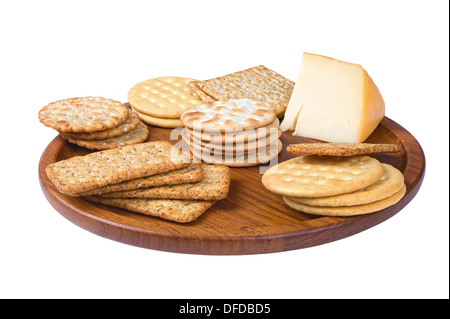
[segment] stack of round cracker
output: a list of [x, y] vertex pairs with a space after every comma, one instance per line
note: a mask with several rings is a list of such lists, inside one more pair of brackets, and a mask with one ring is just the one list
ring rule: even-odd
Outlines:
[[296, 145], [288, 146], [287, 150], [293, 153], [311, 153], [290, 159], [268, 169], [262, 177], [262, 183], [269, 190], [275, 193], [283, 195], [283, 200], [289, 207], [305, 213], [326, 216], [350, 216], [370, 213], [384, 209], [398, 202], [404, 195], [406, 191], [403, 174], [397, 169], [391, 165], [380, 162], [376, 159], [365, 154], [377, 152], [396, 152], [400, 150], [398, 146], [383, 144], [361, 144], [357, 145], [329, 143], [329, 148], [325, 144]]
[[279, 127], [279, 122], [273, 109], [270, 105], [247, 98], [223, 100], [205, 103], [185, 111], [181, 114], [180, 119], [184, 127], [182, 134], [183, 141], [189, 145], [191, 152], [196, 159], [212, 164], [221, 164], [234, 167], [243, 167], [252, 166], [267, 162], [276, 157], [281, 150], [282, 146], [280, 139], [281, 131]]
[[114, 100], [101, 97], [79, 97], [55, 101], [43, 107], [39, 113], [39, 119], [43, 124], [56, 130], [60, 133], [60, 136], [69, 142], [93, 150], [104, 150], [143, 142], [149, 137], [149, 131], [147, 126], [143, 123], [135, 112], [122, 103]]
[[180, 119], [181, 113], [187, 109], [204, 103], [189, 86], [189, 82], [194, 81], [194, 79], [181, 77], [157, 77], [138, 83], [129, 90], [128, 97], [128, 101], [134, 111], [136, 111], [141, 119], [148, 124], [166, 128], [176, 128], [182, 126]]

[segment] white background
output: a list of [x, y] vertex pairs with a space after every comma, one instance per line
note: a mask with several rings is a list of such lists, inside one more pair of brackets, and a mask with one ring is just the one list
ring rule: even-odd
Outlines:
[[[2, 157], [0, 235], [0, 297], [5, 298], [448, 298], [449, 206], [448, 158], [449, 108], [449, 29], [448, 0], [412, 1], [264, 1], [235, 0], [219, 1], [112, 1], [2, 1], [0, 5], [0, 72]], [[41, 191], [38, 179], [39, 156], [57, 133], [39, 122], [37, 115], [41, 107], [55, 100], [78, 96], [97, 95], [125, 101], [129, 88], [137, 82], [159, 76], [181, 76], [203, 79], [219, 76], [261, 64], [295, 81], [304, 51], [328, 56], [362, 65], [374, 79], [386, 102], [386, 115], [403, 126], [416, 137], [424, 149], [427, 161], [425, 180], [418, 194], [404, 210], [380, 225], [348, 238], [324, 245], [300, 250], [252, 256], [199, 256], [154, 251], [123, 244], [100, 237], [74, 225], [52, 208]]]

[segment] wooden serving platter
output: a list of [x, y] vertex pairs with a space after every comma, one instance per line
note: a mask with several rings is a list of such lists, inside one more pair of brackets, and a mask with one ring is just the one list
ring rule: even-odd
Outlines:
[[[358, 233], [374, 226], [388, 219], [404, 208], [413, 198], [420, 188], [425, 172], [425, 156], [419, 143], [406, 129], [386, 117], [366, 142], [373, 143], [396, 143], [403, 146], [401, 153], [373, 155], [382, 162], [391, 164], [403, 172], [407, 189], [406, 194], [400, 202], [381, 211], [370, 214], [350, 217], [324, 217], [305, 214], [289, 208], [283, 201], [281, 196], [270, 192], [262, 186], [259, 166], [244, 168], [232, 168], [232, 180], [228, 197], [218, 202], [196, 221], [188, 224], [180, 224], [86, 201], [80, 198], [75, 198], [60, 194], [45, 175], [45, 168], [48, 164], [77, 155], [85, 155], [91, 151], [68, 143], [58, 136], [47, 147], [42, 155], [39, 165], [39, 176], [42, 189], [47, 199], [58, 212], [73, 223], [84, 229], [103, 237], [123, 243], [149, 249], [181, 253], [215, 255], [232, 255], [270, 253], [305, 248], [338, 240]], [[281, 137], [283, 149], [279, 156], [279, 163], [295, 156], [286, 152], [285, 147], [291, 143], [314, 142], [314, 140], [294, 136], [284, 132]], [[175, 144], [177, 140], [170, 140], [171, 129], [166, 129], [150, 126], [150, 141], [165, 140]]]

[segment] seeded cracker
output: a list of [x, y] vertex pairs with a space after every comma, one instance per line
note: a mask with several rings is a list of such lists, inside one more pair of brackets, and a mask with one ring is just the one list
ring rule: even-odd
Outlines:
[[118, 126], [108, 130], [88, 133], [71, 133], [69, 132], [65, 133], [61, 132], [60, 134], [66, 139], [70, 138], [76, 140], [100, 140], [114, 137], [122, 135], [135, 129], [141, 122], [139, 117], [137, 113], [130, 109], [128, 110], [129, 114], [128, 119], [123, 123]]
[[61, 132], [90, 132], [101, 131], [113, 128], [121, 124], [127, 120], [128, 116], [128, 108], [120, 102], [100, 97], [79, 97], [55, 101], [45, 106], [39, 111], [39, 121], [45, 125]]
[[190, 86], [205, 102], [209, 102], [211, 97], [216, 100], [225, 99], [250, 98], [266, 103], [272, 106], [277, 116], [284, 114], [294, 87], [295, 83], [291, 81], [279, 74], [261, 65], [255, 67], [216, 78], [203, 81], [195, 81], [191, 82]]
[[175, 154], [171, 154], [172, 144], [164, 141], [158, 141], [125, 146], [104, 151], [95, 152], [84, 156], [78, 156], [50, 164], [46, 169], [47, 176], [60, 192], [70, 195], [74, 195], [107, 185], [167, 172], [189, 166], [189, 159], [179, 153]]
[[292, 144], [287, 146], [286, 151], [290, 153], [297, 154], [309, 154], [333, 156], [349, 156], [369, 154], [378, 153], [391, 153], [398, 152], [402, 149], [399, 145], [393, 144], [382, 144], [360, 143], [302, 143], [298, 144]]
[[201, 169], [204, 177], [200, 182], [175, 185], [153, 187], [128, 191], [111, 193], [101, 195], [102, 198], [143, 198], [176, 199], [201, 200], [218, 200], [226, 198], [228, 194], [231, 178], [231, 172], [228, 166], [200, 164]]
[[187, 223], [195, 221], [198, 218], [212, 206], [217, 202], [215, 201], [176, 200], [160, 199], [111, 199], [94, 196], [83, 197], [89, 201], [120, 208], [135, 212], [168, 220], [180, 223]]
[[203, 179], [203, 175], [202, 171], [197, 163], [191, 163], [190, 165], [184, 168], [160, 174], [153, 175], [148, 177], [136, 179], [115, 184], [108, 185], [91, 191], [80, 194], [80, 196], [97, 195], [108, 193], [125, 191], [157, 186], [181, 184], [198, 182]]
[[[105, 150], [120, 147], [126, 145], [137, 144], [146, 141], [150, 134], [147, 125], [141, 122], [135, 129], [122, 135], [104, 139], [98, 140], [81, 140], [75, 139], [68, 137], [67, 139], [70, 143], [93, 150]], [[62, 137], [65, 138], [65, 134], [61, 134]]]

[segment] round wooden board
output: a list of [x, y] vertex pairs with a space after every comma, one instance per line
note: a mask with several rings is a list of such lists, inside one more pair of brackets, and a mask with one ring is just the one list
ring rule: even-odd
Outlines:
[[[85, 155], [91, 151], [68, 143], [58, 136], [48, 146], [42, 155], [39, 165], [39, 176], [42, 189], [47, 199], [58, 212], [73, 223], [84, 229], [103, 237], [130, 245], [157, 250], [182, 253], [214, 255], [232, 255], [270, 253], [304, 248], [322, 244], [341, 239], [358, 233], [379, 224], [396, 214], [409, 203], [419, 190], [425, 171], [425, 158], [422, 148], [415, 138], [401, 126], [386, 117], [366, 142], [375, 143], [397, 143], [403, 146], [401, 153], [373, 155], [381, 161], [395, 166], [403, 172], [407, 189], [406, 193], [402, 200], [394, 205], [376, 213], [350, 217], [324, 217], [305, 214], [287, 207], [281, 196], [270, 192], [262, 186], [259, 166], [244, 168], [232, 168], [232, 180], [228, 197], [218, 202], [196, 221], [188, 224], [180, 224], [86, 201], [61, 194], [48, 179], [45, 173], [45, 168], [48, 164], [77, 155]], [[294, 136], [284, 132], [281, 137], [283, 149], [279, 155], [278, 162], [284, 161], [295, 156], [286, 152], [285, 147], [291, 143], [314, 142], [314, 140]], [[150, 134], [149, 141], [166, 140], [175, 144], [178, 140], [170, 140], [171, 129], [167, 129], [150, 126]]]

